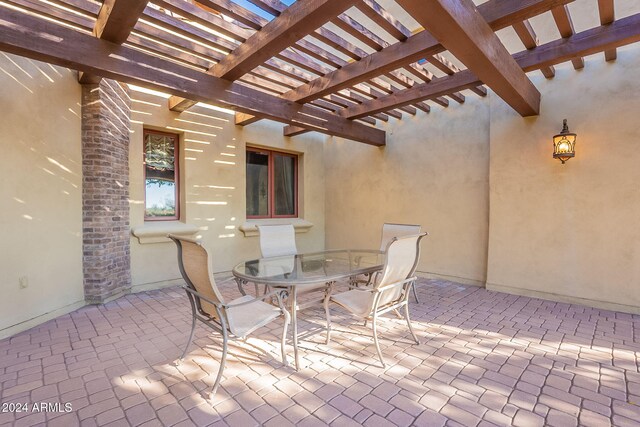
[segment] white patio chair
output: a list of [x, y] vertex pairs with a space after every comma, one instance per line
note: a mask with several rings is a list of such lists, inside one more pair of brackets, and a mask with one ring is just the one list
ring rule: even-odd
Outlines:
[[293, 255], [297, 255], [297, 249], [295, 239], [295, 230], [292, 224], [285, 225], [263, 225], [257, 226], [259, 233], [261, 254], [263, 258], [276, 257], [280, 256]]
[[[297, 255], [297, 249], [295, 239], [295, 227], [291, 224], [285, 225], [261, 225], [257, 226], [259, 232], [261, 253], [263, 258], [276, 257], [283, 257], [291, 255]], [[303, 265], [303, 268], [317, 269], [324, 268], [324, 264], [316, 264], [311, 261]], [[305, 286], [304, 292], [327, 288], [324, 284], [319, 284], [312, 286]]]
[[330, 343], [331, 326], [330, 303], [334, 302], [350, 312], [350, 313], [367, 321], [372, 320], [373, 337], [379, 359], [384, 367], [386, 367], [380, 348], [377, 335], [377, 320], [379, 316], [390, 311], [396, 311], [404, 306], [405, 318], [411, 334], [418, 345], [419, 341], [414, 332], [409, 318], [408, 301], [410, 290], [414, 285], [416, 278], [413, 274], [419, 259], [421, 239], [428, 234], [423, 233], [410, 236], [394, 237], [386, 248], [386, 260], [382, 271], [374, 277], [372, 286], [355, 288], [345, 292], [332, 295], [333, 286], [331, 286], [324, 303], [327, 320], [327, 344]]
[[[418, 234], [421, 232], [421, 225], [406, 224], [384, 223], [382, 229], [382, 233], [380, 247], [380, 251], [385, 251], [388, 245], [394, 237], [400, 237]], [[352, 280], [351, 285], [352, 288], [361, 284], [370, 285], [373, 275], [369, 275], [367, 280], [358, 279]], [[419, 301], [416, 290], [414, 285], [412, 291], [416, 302], [419, 303]]]
[[[211, 394], [211, 398], [215, 395], [222, 378], [226, 360], [230, 335], [243, 339], [258, 328], [266, 325], [281, 315], [284, 315], [284, 324], [281, 342], [282, 361], [285, 366], [288, 364], [285, 352], [285, 341], [290, 315], [285, 308], [279, 291], [264, 295], [258, 299], [247, 295], [229, 302], [225, 302], [217, 287], [210, 270], [211, 261], [208, 252], [198, 241], [177, 236], [168, 235], [176, 243], [178, 250], [178, 263], [182, 276], [186, 283], [183, 287], [189, 299], [192, 311], [192, 326], [187, 344], [178, 363], [183, 360], [193, 339], [197, 320], [221, 334], [223, 339], [222, 346], [222, 354], [219, 370]], [[261, 300], [274, 297], [278, 300], [278, 307]]]

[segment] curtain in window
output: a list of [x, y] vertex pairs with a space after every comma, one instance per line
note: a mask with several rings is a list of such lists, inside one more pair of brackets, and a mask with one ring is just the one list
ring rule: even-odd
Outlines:
[[274, 199], [275, 204], [274, 208], [276, 216], [295, 216], [295, 158], [290, 156], [274, 154]]

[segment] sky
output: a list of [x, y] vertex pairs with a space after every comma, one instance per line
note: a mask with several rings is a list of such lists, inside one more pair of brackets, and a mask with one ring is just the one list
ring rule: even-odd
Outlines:
[[[245, 8], [268, 20], [272, 20], [273, 16], [261, 9], [246, 0], [231, 0], [235, 3]], [[287, 5], [291, 5], [295, 0], [280, 0]]]

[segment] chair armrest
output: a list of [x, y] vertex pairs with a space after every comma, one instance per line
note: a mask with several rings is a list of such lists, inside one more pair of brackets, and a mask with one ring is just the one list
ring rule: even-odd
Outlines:
[[218, 303], [220, 302], [215, 302], [209, 299], [203, 295], [185, 285], [182, 285], [181, 288], [193, 295], [206, 302], [213, 305], [217, 308], [219, 309], [224, 308], [224, 304]]
[[265, 299], [274, 297], [274, 296], [278, 298], [280, 293], [283, 292], [280, 290], [278, 291], [274, 291], [266, 294], [258, 298], [254, 298], [254, 299], [234, 304], [224, 304], [223, 307], [226, 308], [233, 308], [251, 304]]
[[402, 281], [386, 285], [382, 287], [375, 289], [376, 292], [383, 292], [389, 289], [396, 287], [405, 285], [415, 281], [418, 278], [415, 276], [410, 278], [409, 278]]

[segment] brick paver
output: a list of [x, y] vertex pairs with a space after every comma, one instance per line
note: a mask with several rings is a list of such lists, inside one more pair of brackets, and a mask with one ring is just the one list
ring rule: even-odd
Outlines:
[[[499, 425], [534, 426], [600, 426], [619, 425], [640, 426], [640, 316], [493, 292], [444, 281], [420, 279], [418, 288], [421, 304], [411, 303], [410, 311], [421, 345], [414, 345], [403, 320], [391, 314], [379, 322], [381, 344], [388, 368], [379, 367], [369, 329], [337, 308], [332, 309], [334, 324], [331, 346], [324, 345], [324, 314], [322, 309], [309, 309], [299, 313], [301, 371], [281, 365], [279, 345], [282, 318], [255, 332], [248, 340], [232, 342], [224, 379], [217, 395], [212, 400], [207, 393], [214, 381], [221, 352], [218, 338], [200, 326], [184, 363], [175, 366], [190, 329], [190, 313], [186, 297], [177, 287], [131, 295], [101, 306], [86, 307], [0, 342], [0, 403], [28, 405], [28, 412], [0, 412], [0, 425], [133, 425], [247, 425], [329, 425], [472, 426]], [[239, 295], [233, 281], [222, 281], [220, 287], [229, 299]], [[52, 404], [39, 413], [33, 410], [34, 402]], [[71, 403], [71, 412], [65, 412], [64, 403]]]

